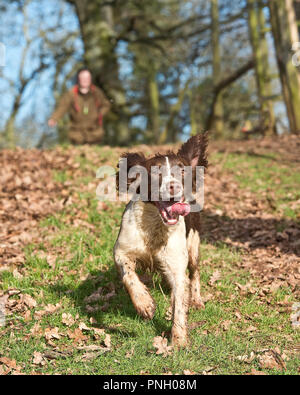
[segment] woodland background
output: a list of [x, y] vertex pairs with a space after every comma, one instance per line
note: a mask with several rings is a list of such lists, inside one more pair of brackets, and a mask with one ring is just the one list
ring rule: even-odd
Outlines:
[[72, 86], [77, 69], [86, 64], [93, 72], [95, 83], [102, 88], [112, 103], [112, 110], [106, 120], [106, 145], [130, 145], [136, 143], [159, 144], [176, 142], [203, 130], [210, 130], [214, 138], [242, 138], [242, 129], [259, 134], [269, 135], [287, 133], [300, 133], [300, 83], [298, 57], [300, 2], [289, 0], [244, 0], [240, 1], [216, 0], [50, 0], [0, 0], [1, 23], [0, 38], [6, 49], [5, 67], [0, 67], [1, 146], [46, 147], [66, 140], [67, 119], [62, 120], [57, 129], [48, 129], [47, 120], [61, 94]]

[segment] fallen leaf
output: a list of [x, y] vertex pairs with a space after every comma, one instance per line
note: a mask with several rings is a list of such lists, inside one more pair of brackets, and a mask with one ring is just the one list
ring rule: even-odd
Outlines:
[[226, 320], [222, 322], [221, 326], [224, 331], [227, 331], [230, 327], [232, 323], [232, 321], [230, 320]]
[[83, 322], [80, 322], [79, 324], [79, 328], [82, 332], [82, 330], [90, 331], [93, 329], [89, 327]]
[[42, 354], [39, 352], [35, 351], [33, 355], [33, 364], [38, 365], [44, 366], [46, 363], [44, 359]]
[[75, 361], [80, 362], [80, 361], [85, 362], [91, 361], [95, 359], [103, 353], [100, 352], [91, 352], [87, 353], [81, 356], [76, 358]]
[[247, 355], [237, 356], [237, 360], [241, 361], [239, 362], [244, 362], [250, 364], [255, 358], [255, 353], [252, 351], [250, 354], [250, 356]]
[[133, 346], [129, 352], [128, 350], [125, 356], [125, 358], [131, 359], [134, 354], [134, 348]]
[[211, 286], [213, 286], [215, 283], [216, 282], [221, 278], [221, 274], [219, 270], [216, 270], [212, 275], [209, 280], [208, 284]]
[[106, 334], [104, 341], [105, 346], [109, 349], [111, 348], [111, 336], [108, 334]]
[[246, 330], [246, 332], [252, 332], [257, 330], [257, 327], [253, 326], [254, 325], [250, 325]]
[[62, 313], [62, 323], [69, 327], [73, 325], [75, 322], [75, 321], [73, 317], [70, 313]]
[[253, 368], [252, 368], [250, 373], [248, 374], [253, 375], [267, 375], [265, 372], [259, 371]]
[[44, 332], [44, 335], [47, 340], [56, 339], [60, 339], [59, 328], [57, 327], [53, 328], [46, 328]]
[[183, 374], [186, 375], [193, 375], [197, 374], [193, 371], [186, 369], [184, 371], [183, 369]]
[[172, 346], [168, 346], [168, 339], [161, 336], [158, 336], [153, 339], [153, 345], [156, 350], [156, 354], [158, 355], [162, 354], [164, 358], [165, 357], [171, 354], [173, 349], [173, 347]]
[[37, 303], [30, 295], [26, 294], [25, 293], [22, 297], [22, 299], [26, 305], [30, 308], [32, 308], [36, 307]]
[[79, 328], [76, 328], [73, 332], [70, 330], [69, 329], [67, 333], [69, 338], [75, 340], [73, 341], [79, 343], [84, 341], [88, 339], [87, 338], [82, 332]]
[[268, 351], [259, 356], [258, 357], [259, 365], [261, 368], [272, 369], [281, 370], [285, 370], [286, 366], [282, 358], [279, 353], [274, 350], [268, 350]]

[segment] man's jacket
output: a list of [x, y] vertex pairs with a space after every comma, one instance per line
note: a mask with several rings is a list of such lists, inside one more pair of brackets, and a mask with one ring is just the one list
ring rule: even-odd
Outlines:
[[86, 94], [81, 94], [76, 84], [73, 88], [63, 95], [57, 107], [53, 113], [51, 118], [57, 121], [67, 113], [69, 114], [71, 123], [70, 128], [69, 136], [76, 135], [79, 133], [85, 134], [96, 129], [102, 129], [102, 118], [110, 110], [110, 103], [105, 97], [102, 91], [96, 86], [92, 85], [90, 91]]

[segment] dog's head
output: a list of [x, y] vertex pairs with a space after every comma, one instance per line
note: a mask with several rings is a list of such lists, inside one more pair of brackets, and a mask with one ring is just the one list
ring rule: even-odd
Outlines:
[[[133, 189], [140, 195], [140, 199], [156, 206], [160, 214], [163, 223], [168, 226], [176, 225], [180, 216], [188, 215], [190, 211], [190, 206], [186, 199], [184, 192], [184, 188], [185, 172], [190, 169], [192, 176], [196, 166], [207, 167], [207, 156], [206, 152], [207, 144], [207, 133], [194, 136], [181, 146], [177, 153], [170, 151], [164, 155], [160, 154], [147, 158], [141, 153], [127, 153], [123, 154], [119, 163], [119, 169], [126, 161], [126, 172], [121, 175], [121, 168], [118, 174], [118, 188], [126, 191]], [[134, 185], [135, 188], [130, 188]]]

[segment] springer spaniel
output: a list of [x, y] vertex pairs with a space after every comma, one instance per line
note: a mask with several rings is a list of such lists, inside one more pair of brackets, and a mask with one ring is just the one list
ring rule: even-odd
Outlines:
[[[172, 327], [172, 345], [181, 347], [187, 345], [187, 314], [189, 305], [200, 309], [204, 307], [200, 294], [199, 257], [199, 244], [200, 212], [191, 212], [192, 197], [186, 198], [183, 180], [187, 168], [191, 170], [193, 182], [193, 193], [195, 189], [195, 172], [196, 166], [207, 167], [207, 133], [192, 136], [176, 153], [170, 151], [165, 155], [158, 154], [147, 159], [142, 153], [124, 153], [120, 159], [117, 183], [119, 190], [123, 187], [127, 189], [135, 183], [146, 177], [146, 193], [129, 202], [123, 214], [122, 221], [118, 237], [114, 247], [114, 260], [123, 283], [129, 294], [136, 310], [139, 315], [146, 319], [152, 319], [155, 311], [155, 303], [147, 288], [141, 281], [135, 271], [137, 263], [153, 269], [158, 269], [171, 287]], [[126, 180], [121, 177], [121, 162], [126, 160], [127, 167]], [[141, 177], [131, 170], [135, 167], [145, 169]], [[170, 170], [174, 168], [180, 171], [174, 176]], [[153, 185], [158, 185], [158, 192], [153, 194]], [[142, 192], [139, 185], [136, 192]], [[189, 277], [185, 274], [188, 267]]]

